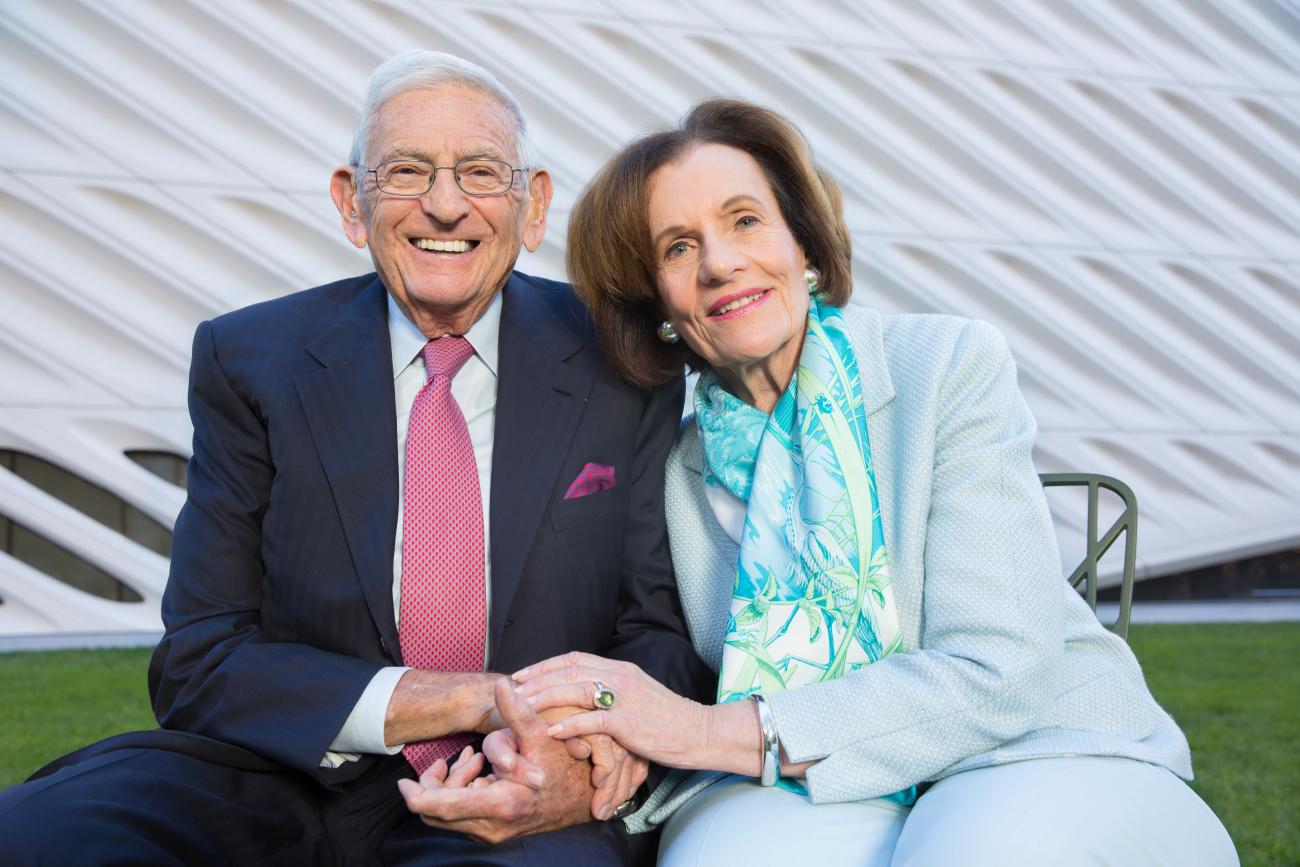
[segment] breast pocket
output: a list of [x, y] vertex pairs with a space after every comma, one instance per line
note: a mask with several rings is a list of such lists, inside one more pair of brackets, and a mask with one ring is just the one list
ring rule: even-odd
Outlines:
[[551, 504], [548, 508], [553, 529], [557, 532], [596, 523], [614, 518], [626, 507], [619, 496], [620, 492], [615, 488]]

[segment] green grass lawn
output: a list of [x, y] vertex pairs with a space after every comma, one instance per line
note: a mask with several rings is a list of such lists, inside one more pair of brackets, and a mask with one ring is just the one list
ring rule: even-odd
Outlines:
[[[1190, 738], [1197, 777], [1193, 786], [1225, 822], [1246, 865], [1300, 865], [1300, 652], [1300, 623], [1134, 626], [1131, 640], [1157, 699], [1172, 713]], [[121, 731], [153, 727], [146, 696], [145, 670], [149, 653], [143, 649], [0, 654], [0, 787], [16, 783], [49, 760], [87, 742]]]

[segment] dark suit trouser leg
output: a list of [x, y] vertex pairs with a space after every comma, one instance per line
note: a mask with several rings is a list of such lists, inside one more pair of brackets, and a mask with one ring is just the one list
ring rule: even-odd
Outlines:
[[106, 865], [212, 867], [219, 865], [383, 865], [502, 865], [506, 867], [581, 865], [620, 867], [653, 861], [653, 841], [643, 837], [626, 838], [610, 824], [594, 822], [490, 847], [459, 834], [430, 829], [408, 813], [396, 789], [396, 779], [415, 776], [400, 758], [377, 763], [343, 793], [326, 791], [302, 775], [235, 768], [172, 750], [132, 747], [92, 755], [38, 779], [0, 792], [0, 861], [5, 867]]
[[311, 865], [332, 863], [312, 782], [297, 775], [255, 772], [217, 765], [185, 754], [160, 749], [130, 748], [100, 754], [0, 794], [0, 832], [6, 865], [245, 865]]
[[404, 821], [388, 837], [383, 846], [381, 861], [384, 867], [517, 867], [623, 867], [654, 862], [652, 849], [647, 860], [645, 850], [649, 840], [628, 839], [609, 823], [591, 822], [556, 831], [522, 837], [497, 845], [480, 843], [462, 835], [429, 828], [412, 816]]

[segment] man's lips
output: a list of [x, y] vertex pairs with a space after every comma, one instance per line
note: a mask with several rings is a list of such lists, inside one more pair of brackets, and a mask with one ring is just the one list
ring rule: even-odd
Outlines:
[[715, 318], [730, 318], [737, 315], [741, 315], [766, 298], [771, 290], [767, 289], [748, 289], [729, 294], [715, 301], [708, 311], [708, 316]]
[[417, 248], [427, 252], [452, 253], [465, 253], [477, 247], [480, 242], [476, 240], [453, 239], [412, 238], [409, 242]]

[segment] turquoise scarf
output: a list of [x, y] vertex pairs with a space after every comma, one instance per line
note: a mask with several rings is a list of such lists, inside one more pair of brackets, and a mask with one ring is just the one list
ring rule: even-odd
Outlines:
[[[747, 505], [719, 679], [718, 703], [830, 680], [903, 649], [890, 579], [858, 368], [840, 310], [813, 299], [797, 372], [769, 416], [728, 393], [715, 371], [702, 374], [693, 397], [706, 461], [706, 484], [724, 487]], [[905, 806], [915, 800], [915, 787], [887, 797]], [[782, 787], [805, 793], [798, 781], [781, 780]]]

